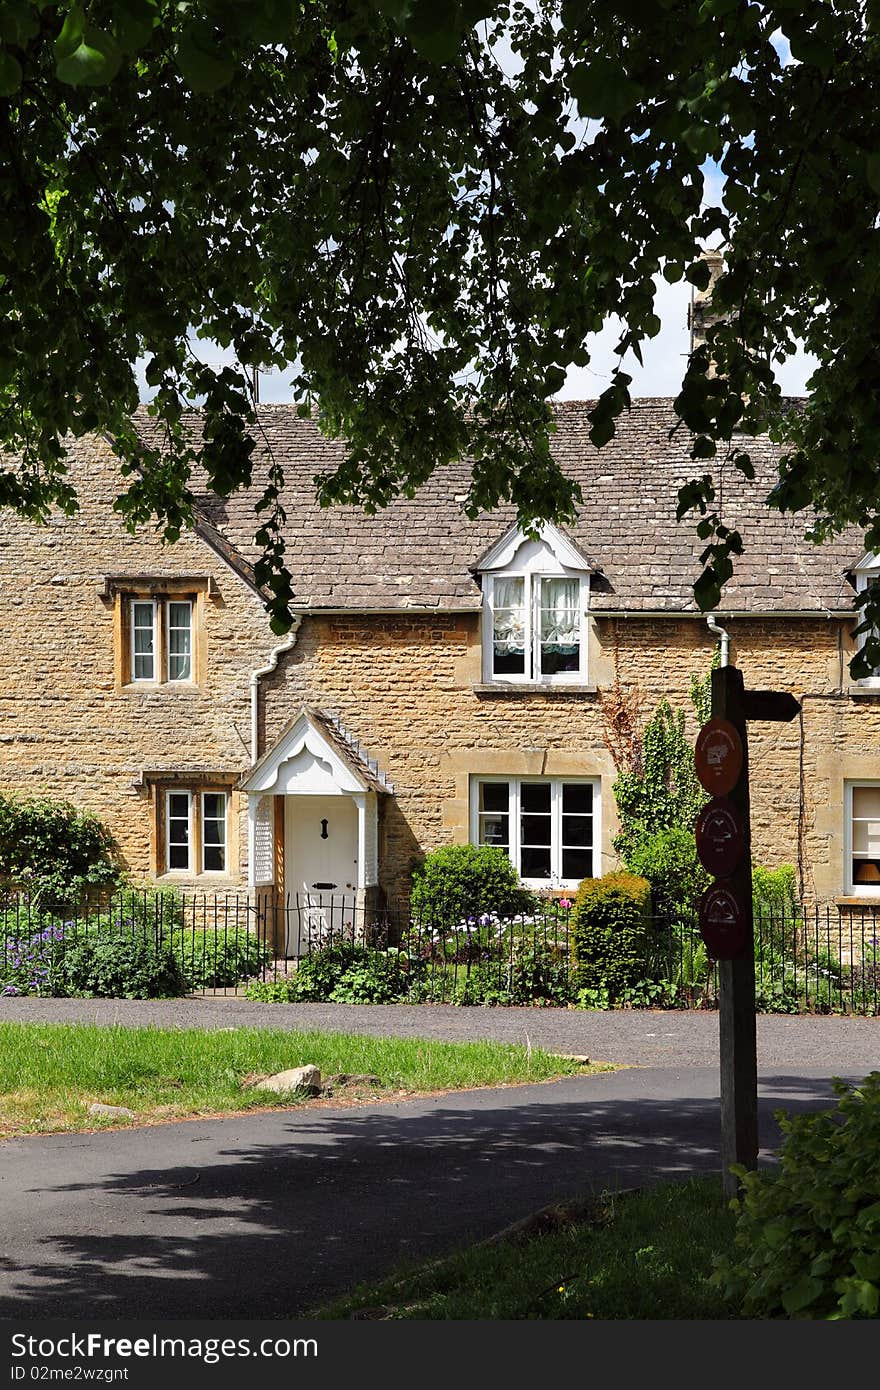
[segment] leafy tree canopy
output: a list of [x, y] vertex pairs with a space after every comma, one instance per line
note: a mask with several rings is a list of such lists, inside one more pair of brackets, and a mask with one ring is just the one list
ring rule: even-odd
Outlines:
[[[591, 415], [593, 443], [607, 443], [630, 396], [622, 358], [656, 333], [654, 276], [706, 284], [700, 249], [710, 237], [728, 248], [714, 306], [731, 317], [689, 361], [675, 409], [693, 435], [694, 478], [680, 495], [681, 514], [695, 508], [707, 550], [696, 593], [703, 608], [716, 604], [741, 542], [717, 511], [710, 468], [719, 451], [750, 475], [749, 436], [768, 429], [784, 448], [772, 506], [815, 510], [817, 539], [856, 522], [879, 549], [880, 390], [878, 81], [880, 77], [880, 0], [617, 0], [153, 0], [0, 0], [0, 442], [17, 456], [0, 473], [0, 501], [36, 518], [76, 503], [65, 469], [64, 437], [107, 430], [129, 481], [117, 505], [131, 525], [156, 516], [170, 539], [188, 522], [190, 469], [199, 462], [220, 494], [250, 481], [254, 420], [247, 370], [296, 365], [295, 399], [348, 444], [342, 468], [320, 483], [321, 498], [378, 507], [418, 486], [442, 460], [472, 455], [471, 512], [510, 499], [523, 522], [570, 517], [578, 493], [550, 459], [548, 397], [561, 389], [568, 366], [587, 364], [586, 340], [613, 312], [623, 318], [619, 366]], [[283, 559], [280, 468], [272, 467], [263, 503], [259, 578], [271, 589], [277, 630], [290, 621], [291, 590]], [[820, 360], [805, 410], [787, 412], [772, 371], [800, 342]], [[142, 445], [129, 419], [138, 399], [134, 363], [144, 356], [167, 446], [161, 454]], [[205, 367], [193, 346], [202, 337], [232, 348], [241, 369]], [[194, 397], [204, 402], [204, 442], [190, 443], [180, 417]], [[705, 161], [716, 161], [725, 182], [723, 207], [704, 201]], [[781, 60], [782, 35], [795, 61]]]

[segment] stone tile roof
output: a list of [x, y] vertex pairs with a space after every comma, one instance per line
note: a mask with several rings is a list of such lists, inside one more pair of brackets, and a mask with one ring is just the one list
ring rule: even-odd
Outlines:
[[[480, 588], [470, 568], [514, 521], [513, 508], [501, 508], [470, 522], [462, 511], [470, 474], [467, 460], [439, 469], [413, 499], [401, 499], [371, 518], [355, 507], [320, 509], [315, 499], [313, 477], [333, 470], [343, 456], [344, 444], [324, 438], [313, 421], [300, 419], [291, 405], [261, 405], [253, 488], [225, 499], [197, 490], [200, 520], [250, 565], [256, 558], [258, 478], [269, 451], [285, 467], [286, 551], [299, 609], [478, 609]], [[599, 452], [588, 441], [590, 402], [559, 402], [552, 448], [564, 471], [580, 483], [584, 498], [577, 524], [566, 533], [602, 571], [593, 577], [591, 604], [594, 610], [697, 612], [691, 591], [702, 548], [693, 519], [675, 523], [676, 491], [697, 470], [688, 457], [689, 439], [683, 428], [669, 438], [676, 421], [669, 399], [638, 398], [620, 422], [617, 437]], [[746, 551], [725, 591], [719, 612], [849, 611], [853, 592], [845, 573], [864, 553], [856, 530], [820, 548], [805, 540], [808, 516], [784, 516], [768, 509], [763, 501], [776, 479], [777, 447], [764, 438], [748, 442], [757, 476], [752, 484], [730, 465], [713, 469], [725, 522], [742, 530]], [[142, 407], [137, 418], [145, 438], [155, 438], [151, 421]]]

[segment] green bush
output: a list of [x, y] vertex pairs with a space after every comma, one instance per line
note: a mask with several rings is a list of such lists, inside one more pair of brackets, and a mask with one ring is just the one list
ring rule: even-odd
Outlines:
[[646, 979], [652, 942], [650, 916], [650, 886], [647, 880], [623, 871], [608, 874], [598, 879], [585, 879], [578, 890], [572, 912], [572, 934], [575, 962], [574, 990], [607, 991], [611, 1002]]
[[795, 870], [792, 865], [784, 865], [772, 870], [755, 864], [752, 872], [754, 916], [795, 924], [801, 920], [801, 914]]
[[293, 996], [291, 988], [293, 981], [289, 979], [282, 979], [270, 981], [260, 980], [251, 982], [245, 991], [245, 997], [250, 1000], [275, 1003], [292, 1002]]
[[431, 851], [414, 869], [411, 902], [412, 915], [417, 922], [435, 928], [446, 928], [487, 915], [509, 918], [533, 911], [536, 897], [520, 884], [516, 871], [504, 850], [493, 846], [458, 845]]
[[359, 945], [345, 944], [320, 951], [301, 959], [294, 974], [281, 983], [281, 988], [267, 990], [262, 982], [255, 982], [245, 991], [248, 998], [290, 1002], [310, 1001], [365, 1004], [397, 1002], [406, 997], [412, 981], [425, 973], [426, 968], [423, 962], [413, 962], [403, 953], [378, 951]]
[[233, 927], [229, 929], [188, 927], [184, 930], [174, 930], [170, 937], [170, 945], [190, 991], [236, 986], [241, 980], [257, 975], [270, 956], [270, 949], [245, 927]]
[[0, 795], [0, 878], [7, 888], [25, 891], [34, 899], [43, 898], [57, 904], [76, 903], [90, 892], [112, 889], [121, 881], [121, 870], [114, 860], [114, 843], [109, 833], [97, 818], [88, 812], [79, 812], [71, 803]]
[[679, 826], [668, 826], [651, 833], [645, 832], [631, 837], [626, 854], [626, 867], [633, 873], [649, 881], [654, 913], [671, 921], [681, 918], [693, 918], [701, 896], [712, 880], [698, 859], [694, 833]]
[[105, 928], [89, 931], [67, 942], [54, 979], [53, 994], [141, 999], [182, 996], [187, 990], [187, 984], [170, 944], [157, 942], [151, 935], [135, 935], [130, 932]]
[[837, 1109], [797, 1117], [778, 1115], [784, 1135], [779, 1173], [740, 1173], [744, 1194], [735, 1205], [738, 1215], [735, 1243], [740, 1259], [720, 1259], [713, 1279], [747, 1316], [815, 1319], [878, 1318], [880, 1308], [880, 1072], [874, 1070], [856, 1089], [836, 1080]]

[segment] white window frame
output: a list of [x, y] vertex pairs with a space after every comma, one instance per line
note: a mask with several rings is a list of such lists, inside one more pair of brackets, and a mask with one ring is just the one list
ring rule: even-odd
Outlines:
[[[872, 583], [880, 583], [880, 559], [875, 556], [867, 556], [855, 570], [856, 592], [860, 594], [865, 592]], [[870, 688], [880, 688], [880, 669], [874, 675], [858, 679], [858, 685]], [[856, 639], [859, 651], [864, 646], [868, 633], [860, 633]], [[858, 622], [862, 622], [864, 615], [863, 609], [859, 608]]]
[[[585, 876], [599, 876], [601, 872], [601, 779], [597, 777], [573, 775], [551, 776], [517, 776], [498, 773], [471, 776], [470, 793], [470, 840], [475, 846], [480, 844], [479, 787], [484, 784], [504, 782], [508, 784], [509, 845], [508, 854], [524, 884], [533, 888], [576, 889], [582, 879], [562, 877], [562, 784], [588, 784], [593, 788], [592, 805], [593, 837], [591, 874]], [[524, 784], [551, 784], [551, 873], [549, 878], [526, 878], [520, 874], [521, 826], [521, 789]]]
[[[176, 597], [172, 594], [167, 596], [164, 601], [165, 605], [164, 613], [166, 634], [166, 668], [167, 682], [175, 684], [186, 683], [193, 683], [194, 665], [194, 605], [191, 599]], [[187, 607], [189, 614], [188, 630], [189, 634], [189, 675], [181, 677], [171, 675], [172, 662], [171, 641], [171, 634], [172, 630], [170, 609], [172, 604]]]
[[[193, 869], [193, 792], [186, 788], [168, 788], [165, 793], [165, 818], [164, 829], [165, 851], [165, 873], [182, 874], [192, 875]], [[187, 797], [187, 818], [188, 834], [187, 851], [188, 861], [186, 867], [171, 865], [171, 841], [170, 830], [172, 818], [170, 810], [170, 800], [172, 796]], [[182, 817], [174, 816], [174, 821], [182, 820]]]
[[[133, 684], [156, 684], [159, 678], [158, 621], [158, 604], [155, 599], [133, 596], [130, 601], [129, 610], [130, 677]], [[152, 615], [152, 658], [153, 674], [148, 677], [136, 675], [136, 658], [138, 654], [135, 649], [135, 606], [150, 607]]]
[[880, 779], [866, 779], [847, 780], [844, 785], [844, 852], [845, 858], [844, 867], [846, 896], [880, 899], [880, 883], [873, 885], [855, 882], [853, 876], [853, 848], [854, 842], [853, 791], [862, 788], [880, 789]]
[[[484, 604], [483, 645], [484, 679], [492, 683], [512, 683], [528, 685], [584, 684], [587, 680], [589, 579], [569, 571], [557, 572], [544, 570], [533, 572], [520, 569], [511, 569], [486, 574], [484, 578], [485, 600]], [[578, 584], [579, 648], [579, 664], [577, 670], [546, 674], [541, 671], [540, 598], [542, 582], [554, 580], [576, 580]], [[525, 617], [525, 673], [494, 673], [495, 579], [508, 581], [514, 579], [522, 580]]]
[[[200, 857], [201, 865], [200, 870], [202, 874], [227, 876], [228, 872], [228, 830], [229, 796], [227, 792], [223, 790], [202, 789], [200, 795], [200, 822], [201, 836]], [[219, 869], [209, 869], [205, 862], [207, 843], [205, 832], [205, 820], [218, 821], [222, 826], [223, 837], [219, 847], [223, 850], [223, 867]], [[206, 818], [205, 809], [205, 802], [208, 795], [219, 796], [222, 800], [222, 816]], [[212, 844], [212, 849], [218, 846]]]

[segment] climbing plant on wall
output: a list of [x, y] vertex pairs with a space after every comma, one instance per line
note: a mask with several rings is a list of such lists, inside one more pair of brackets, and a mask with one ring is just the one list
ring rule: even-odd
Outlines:
[[[618, 691], [614, 709], [606, 712], [606, 726], [615, 730], [617, 736], [612, 751], [618, 773], [613, 789], [621, 827], [613, 845], [627, 867], [651, 881], [655, 912], [676, 914], [692, 909], [708, 880], [697, 859], [693, 830], [694, 821], [707, 797], [696, 777], [692, 740], [686, 729], [687, 712], [662, 699], [639, 733], [637, 725], [638, 701]], [[700, 725], [709, 717], [711, 702], [711, 670], [704, 678], [691, 677], [690, 699]], [[621, 737], [621, 726], [630, 723], [626, 738]], [[711, 666], [718, 665], [717, 651]]]

